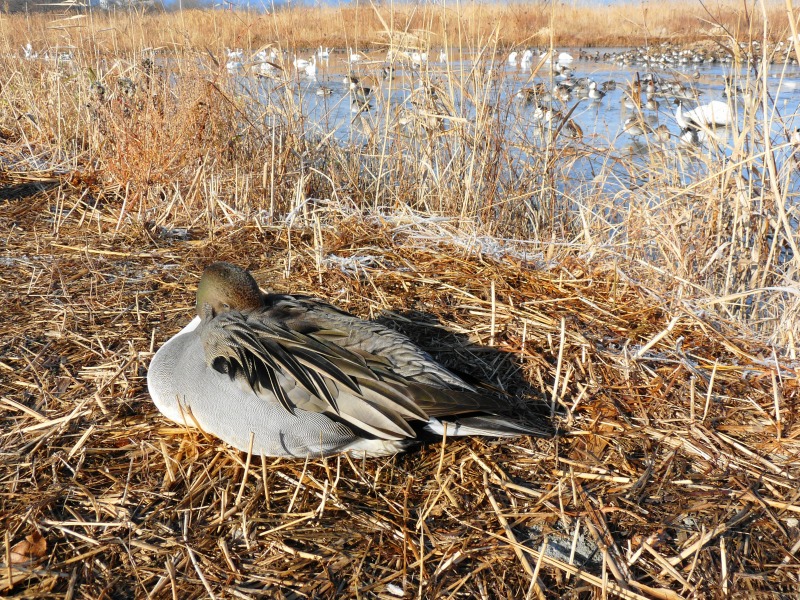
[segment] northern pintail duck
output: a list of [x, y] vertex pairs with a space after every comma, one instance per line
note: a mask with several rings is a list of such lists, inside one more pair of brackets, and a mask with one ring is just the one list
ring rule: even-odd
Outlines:
[[147, 387], [156, 406], [170, 420], [216, 436], [238, 449], [265, 456], [317, 456], [349, 451], [374, 456], [394, 454], [423, 439], [438, 436], [481, 435], [499, 437], [552, 435], [548, 427], [523, 424], [509, 416], [511, 406], [506, 396], [472, 385], [439, 364], [402, 334], [373, 322], [363, 320], [313, 297], [263, 293], [249, 271], [221, 261], [206, 267], [197, 290], [196, 317], [158, 350], [150, 364]]

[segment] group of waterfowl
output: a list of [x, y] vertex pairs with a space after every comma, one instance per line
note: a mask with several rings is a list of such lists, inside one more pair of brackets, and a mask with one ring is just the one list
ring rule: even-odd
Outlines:
[[615, 52], [596, 52], [590, 55], [582, 50], [579, 54], [580, 57], [605, 62], [615, 62], [621, 65], [640, 66], [648, 66], [652, 68], [685, 67], [694, 65], [731, 64], [738, 58], [745, 62], [757, 62], [763, 60], [764, 56], [769, 64], [788, 62], [790, 64], [797, 64], [796, 58], [792, 53], [792, 44], [782, 41], [765, 48], [756, 40], [751, 43], [742, 42], [733, 47], [715, 44], [706, 44], [691, 48], [684, 48], [666, 42], [655, 46], [637, 47]]
[[41, 59], [45, 61], [52, 61], [60, 64], [71, 63], [74, 57], [73, 53], [71, 49], [61, 49], [53, 51], [49, 50], [42, 53], [35, 50], [30, 42], [27, 42], [22, 48], [22, 56], [25, 60], [34, 61]]
[[[689, 110], [684, 107], [688, 102], [696, 102], [700, 92], [688, 87], [685, 81], [670, 79], [649, 72], [626, 85], [620, 100], [620, 111], [624, 119], [622, 131], [632, 137], [651, 136], [658, 142], [667, 142], [672, 135], [666, 123], [658, 123], [663, 106], [675, 106], [674, 120], [680, 129], [679, 138], [684, 141], [696, 143], [705, 141], [716, 129], [730, 125], [733, 121], [733, 114], [728, 104], [717, 99]], [[561, 125], [568, 103], [581, 100], [599, 104], [609, 92], [617, 88], [617, 83], [613, 80], [598, 82], [590, 77], [577, 77], [572, 66], [572, 56], [562, 52], [551, 64], [541, 61], [538, 67], [551, 66], [544, 74], [552, 74], [553, 85], [549, 88], [543, 80], [521, 89], [516, 93], [516, 98], [524, 106], [533, 106], [532, 120], [541, 125]], [[578, 138], [579, 127], [569, 118], [565, 123], [567, 133]]]
[[[429, 53], [419, 50], [395, 50], [387, 54], [389, 61], [348, 48], [343, 51], [320, 47], [309, 55], [290, 55], [274, 46], [267, 46], [248, 56], [241, 48], [225, 49], [226, 69], [236, 73], [250, 72], [260, 76], [284, 79], [288, 76], [296, 76], [316, 84], [316, 94], [324, 98], [336, 93], [336, 85], [317, 83], [318, 68], [338, 55], [347, 68], [343, 78], [343, 93], [350, 98], [351, 111], [358, 114], [370, 110], [372, 98], [392, 80], [394, 90], [407, 89], [402, 106], [397, 110], [398, 122], [420, 124], [427, 130], [442, 128], [452, 111], [435, 100], [430, 91], [436, 87], [437, 71], [432, 68], [421, 71], [418, 66], [427, 63]], [[734, 119], [727, 103], [717, 100], [694, 107], [699, 94], [688, 82], [688, 78], [681, 79], [650, 71], [626, 85], [620, 100], [622, 132], [633, 137], [651, 136], [662, 143], [670, 139], [670, 130], [659, 117], [667, 112], [679, 128], [679, 138], [691, 142], [704, 142], [715, 128], [728, 126]], [[606, 96], [619, 85], [613, 80], [596, 80], [588, 76], [580, 77], [576, 73], [581, 61], [617, 58], [584, 51], [552, 52], [525, 49], [514, 51], [508, 56], [506, 69], [513, 69], [513, 65], [535, 64], [538, 80], [518, 90], [514, 95], [522, 107], [529, 108], [532, 122], [544, 127], [552, 126], [572, 137], [582, 138], [581, 128], [571, 117], [569, 103], [581, 101], [602, 111], [607, 104]], [[37, 55], [30, 43], [23, 47], [23, 55], [32, 61]], [[439, 63], [447, 65], [448, 51], [443, 48], [439, 54]], [[497, 58], [486, 63], [489, 69], [497, 69]], [[726, 84], [726, 90], [735, 91], [735, 86]], [[651, 48], [648, 55], [652, 59], [656, 54]], [[661, 56], [668, 52], [662, 48]]]

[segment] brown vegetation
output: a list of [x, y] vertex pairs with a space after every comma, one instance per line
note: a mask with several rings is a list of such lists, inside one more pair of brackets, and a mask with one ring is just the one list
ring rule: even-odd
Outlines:
[[54, 21], [54, 16], [43, 14], [11, 14], [0, 19], [0, 29], [9, 48], [15, 49], [29, 40], [46, 45], [67, 44], [80, 46], [101, 53], [125, 54], [143, 47], [162, 47], [170, 50], [209, 49], [217, 53], [225, 46], [255, 49], [267, 44], [278, 44], [284, 48], [314, 48], [320, 45], [342, 48], [349, 46], [366, 49], [386, 46], [388, 30], [421, 33], [425, 43], [435, 47], [546, 45], [593, 47], [623, 47], [664, 42], [684, 44], [711, 39], [718, 41], [730, 36], [742, 42], [761, 38], [766, 14], [768, 39], [779, 41], [789, 36], [785, 4], [770, 1], [763, 12], [759, 5], [728, 2], [700, 5], [690, 0], [642, 5], [638, 3], [598, 5], [527, 3], [506, 5], [502, 3], [472, 3], [446, 9], [430, 5], [384, 5], [376, 9], [369, 5], [319, 8], [301, 7], [280, 10], [269, 15], [256, 11], [191, 10], [163, 13], [152, 11], [145, 14], [96, 11], [85, 19]]
[[[241, 86], [226, 73], [222, 48], [284, 41], [298, 47], [333, 43], [330, 23], [312, 35], [314, 11], [268, 16], [206, 12], [145, 16], [97, 16], [71, 29], [49, 29], [47, 17], [4, 17], [0, 24], [0, 227], [4, 233], [0, 333], [0, 528], [0, 593], [94, 598], [317, 597], [606, 597], [642, 598], [795, 596], [800, 588], [798, 341], [800, 334], [797, 167], [787, 122], [756, 92], [740, 110], [742, 118], [725, 150], [654, 144], [635, 158], [594, 140], [568, 140], [560, 128], [511, 144], [506, 105], [491, 97], [494, 41], [477, 12], [506, 9], [474, 6], [462, 16], [476, 24], [456, 37], [478, 57], [474, 68], [430, 70], [419, 76], [438, 94], [400, 126], [399, 115], [353, 117], [355, 142], [327, 137], [309, 120], [289, 65], [263, 90]], [[243, 456], [210, 437], [176, 428], [157, 415], [144, 381], [152, 352], [190, 319], [200, 269], [218, 258], [249, 266], [264, 287], [320, 295], [365, 318], [382, 317], [411, 335], [444, 362], [485, 379], [552, 413], [563, 432], [557, 440], [457, 440], [382, 461], [342, 457], [296, 461]], [[380, 39], [365, 23], [371, 13], [330, 10], [355, 47]], [[72, 61], [22, 60], [17, 47], [29, 39], [38, 47], [72, 46]], [[543, 555], [546, 536], [566, 546], [566, 555]], [[435, 30], [435, 11], [419, 8], [420, 28]], [[592, 178], [577, 179], [578, 166], [592, 160]], [[502, 43], [529, 43], [502, 28]], [[437, 47], [441, 38], [422, 32], [425, 45]], [[139, 53], [161, 45], [181, 52]], [[760, 91], [761, 80], [733, 82]]]

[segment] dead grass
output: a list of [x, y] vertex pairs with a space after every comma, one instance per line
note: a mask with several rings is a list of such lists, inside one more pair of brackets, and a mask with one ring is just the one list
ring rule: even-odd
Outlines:
[[483, 45], [496, 43], [501, 46], [534, 45], [544, 46], [625, 47], [666, 42], [685, 44], [728, 36], [744, 42], [761, 37], [766, 15], [768, 38], [774, 42], [786, 39], [790, 35], [784, 3], [767, 2], [764, 12], [759, 6], [726, 1], [702, 5], [689, 0], [645, 6], [635, 3], [625, 3], [608, 6], [597, 5], [470, 3], [447, 9], [430, 4], [382, 6], [376, 10], [369, 3], [358, 6], [313, 8], [301, 6], [267, 15], [260, 12], [199, 10], [166, 13], [152, 12], [145, 15], [96, 11], [90, 17], [55, 20], [51, 14], [7, 15], [0, 19], [0, 28], [6, 41], [2, 51], [15, 50], [29, 41], [36, 46], [73, 46], [105, 55], [121, 56], [132, 53], [143, 47], [160, 47], [179, 52], [207, 48], [218, 54], [227, 46], [255, 50], [269, 43], [296, 49], [331, 46], [341, 50], [350, 47], [365, 49], [387, 46], [387, 30], [418, 34], [426, 46], [458, 47], [467, 42]]
[[[7, 551], [26, 535], [42, 534], [47, 549], [0, 571], [0, 585], [17, 593], [125, 597], [391, 597], [390, 584], [408, 597], [509, 597], [618, 595], [629, 598], [797, 593], [798, 364], [753, 339], [734, 322], [663, 306], [628, 274], [574, 260], [546, 268], [421, 240], [411, 219], [366, 220], [329, 210], [290, 229], [247, 226], [181, 241], [137, 227], [114, 235], [114, 219], [104, 210], [69, 203], [70, 217], [62, 218], [46, 193], [3, 202], [0, 218], [7, 233], [3, 299], [9, 319], [2, 321], [2, 401], [5, 424], [0, 465], [0, 507]], [[509, 443], [464, 439], [386, 460], [252, 460], [199, 435], [167, 426], [147, 397], [144, 375], [151, 352], [190, 318], [194, 284], [203, 264], [219, 257], [254, 267], [259, 281], [274, 288], [317, 293], [366, 318], [388, 311], [411, 311], [446, 326], [450, 334], [419, 338], [440, 358], [502, 385], [534, 385], [555, 406], [566, 435], [554, 441], [523, 439]], [[544, 534], [580, 548], [603, 548], [586, 564], [540, 555]], [[349, 276], [319, 257], [354, 257], [370, 254], [373, 265]]]

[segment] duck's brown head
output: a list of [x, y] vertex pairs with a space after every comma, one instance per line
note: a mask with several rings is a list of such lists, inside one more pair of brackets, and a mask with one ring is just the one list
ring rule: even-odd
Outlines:
[[236, 311], [247, 311], [257, 309], [263, 305], [263, 295], [252, 275], [247, 270], [227, 262], [216, 262], [206, 267], [199, 283], [197, 292], [196, 309], [197, 315], [204, 319], [211, 318], [223, 312]]

